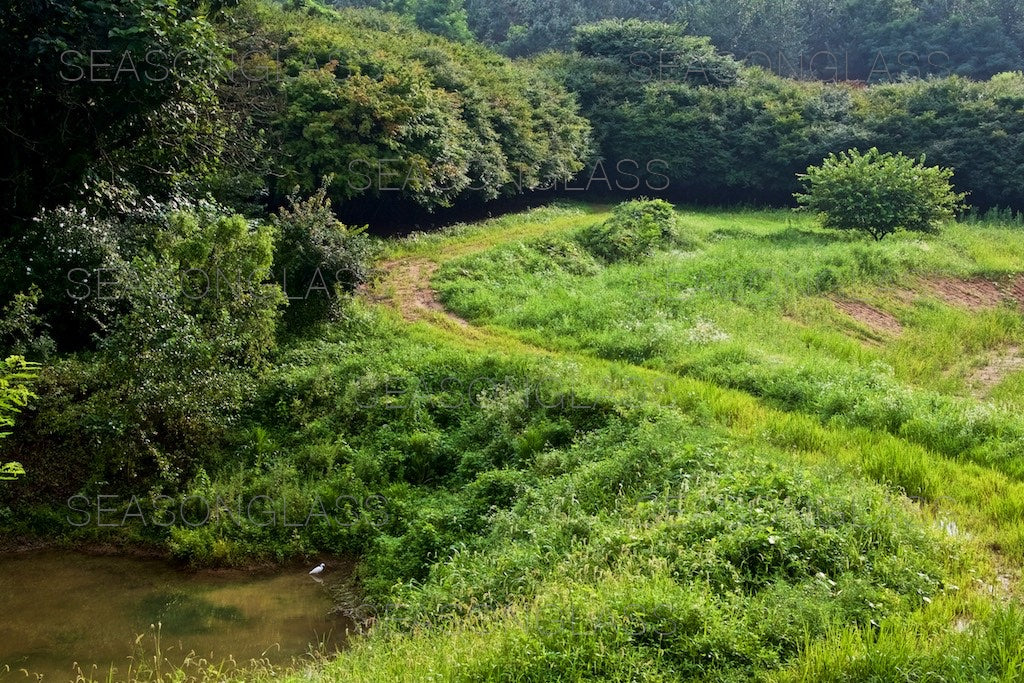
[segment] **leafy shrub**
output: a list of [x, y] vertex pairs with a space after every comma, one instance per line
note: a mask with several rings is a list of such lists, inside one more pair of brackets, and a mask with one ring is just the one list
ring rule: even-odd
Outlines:
[[164, 205], [149, 220], [131, 223], [144, 247], [121, 249], [134, 254], [130, 262], [115, 253], [116, 267], [104, 274], [106, 303], [112, 312], [97, 343], [98, 353], [67, 358], [49, 366], [40, 380], [35, 408], [10, 444], [25, 464], [50, 461], [59, 453], [62, 466], [52, 477], [22, 488], [29, 498], [70, 494], [89, 481], [106, 481], [114, 487], [138, 480], [174, 490], [197, 462], [214, 456], [238, 418], [243, 397], [251, 393], [251, 383], [275, 349], [278, 310], [284, 299], [277, 284], [268, 284], [273, 250], [273, 228], [256, 224], [210, 203]]
[[350, 292], [367, 279], [369, 273], [371, 244], [364, 227], [349, 227], [338, 221], [333, 212], [327, 190], [330, 180], [326, 178], [318, 190], [304, 200], [293, 194], [289, 199], [289, 206], [281, 208], [273, 222], [278, 230], [278, 244], [274, 256], [274, 269], [279, 279], [289, 284], [286, 292], [291, 303], [286, 311], [286, 320], [291, 326], [320, 320], [337, 311], [341, 293]]
[[584, 234], [583, 239], [590, 251], [610, 262], [625, 260], [636, 260], [650, 254], [654, 249], [671, 244], [678, 236], [677, 222], [673, 206], [664, 200], [639, 199], [625, 202], [616, 207], [611, 218]]
[[854, 149], [838, 154], [830, 154], [820, 166], [809, 167], [806, 173], [799, 176], [807, 192], [794, 195], [801, 206], [820, 215], [824, 227], [842, 230], [864, 230], [877, 241], [900, 229], [923, 232], [934, 232], [943, 220], [950, 220], [963, 205], [964, 193], [955, 193], [950, 182], [953, 173], [951, 169], [924, 166], [925, 156], [917, 160], [901, 154], [880, 153], [876, 147], [863, 154]]
[[[12, 356], [0, 363], [0, 428], [13, 426], [13, 416], [34, 396], [27, 386], [35, 377], [35, 365], [18, 356]], [[11, 432], [0, 432], [0, 438], [7, 436]]]
[[[209, 208], [170, 214], [167, 227], [157, 235], [155, 253], [136, 258], [124, 275], [124, 301], [127, 312], [116, 320], [109, 336], [101, 342], [102, 360], [108, 374], [109, 388], [96, 397], [99, 414], [108, 411], [122, 432], [126, 452], [139, 448], [128, 460], [143, 463], [155, 454], [162, 476], [170, 476], [203, 449], [213, 449], [236, 415], [250, 375], [265, 366], [276, 343], [276, 325], [283, 296], [277, 284], [267, 284], [273, 252], [272, 228]], [[152, 444], [154, 434], [160, 445]], [[179, 457], [165, 458], [171, 452]]]

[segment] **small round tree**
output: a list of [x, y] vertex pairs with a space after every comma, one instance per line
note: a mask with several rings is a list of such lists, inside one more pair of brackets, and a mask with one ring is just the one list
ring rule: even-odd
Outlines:
[[899, 229], [924, 232], [935, 232], [942, 221], [951, 219], [964, 205], [965, 194], [955, 192], [950, 182], [953, 173], [951, 169], [924, 166], [924, 156], [916, 159], [900, 154], [880, 153], [875, 147], [862, 154], [855, 149], [826, 157], [821, 165], [808, 168], [806, 174], [797, 174], [805, 190], [794, 195], [801, 208], [818, 213], [824, 227], [843, 230], [863, 230], [877, 240]]

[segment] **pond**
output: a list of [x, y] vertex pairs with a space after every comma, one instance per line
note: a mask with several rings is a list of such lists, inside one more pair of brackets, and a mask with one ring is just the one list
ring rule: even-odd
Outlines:
[[111, 666], [123, 673], [140, 647], [150, 659], [157, 648], [157, 625], [162, 660], [179, 666], [191, 652], [214, 663], [230, 659], [240, 663], [263, 657], [276, 664], [286, 664], [318, 647], [334, 652], [343, 645], [353, 622], [332, 613], [330, 586], [346, 579], [351, 568], [335, 563], [317, 580], [306, 573], [315, 563], [270, 571], [212, 570], [188, 572], [162, 560], [49, 550], [10, 554], [0, 558], [0, 680], [26, 680], [22, 668], [56, 682], [75, 678], [75, 663], [85, 673], [102, 679]]

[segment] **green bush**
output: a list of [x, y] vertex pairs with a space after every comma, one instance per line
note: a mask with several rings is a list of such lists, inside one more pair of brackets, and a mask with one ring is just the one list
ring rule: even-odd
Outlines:
[[285, 282], [289, 303], [285, 316], [287, 327], [300, 327], [338, 314], [341, 295], [352, 291], [369, 277], [371, 243], [364, 227], [350, 227], [337, 220], [327, 194], [330, 178], [324, 180], [319, 189], [305, 200], [293, 194], [289, 199], [289, 206], [281, 208], [274, 220], [278, 233], [278, 244], [274, 256], [274, 271], [280, 281]]
[[584, 233], [583, 239], [588, 249], [598, 256], [610, 262], [625, 260], [636, 260], [648, 255], [657, 248], [669, 245], [678, 237], [677, 222], [673, 206], [664, 200], [639, 199], [622, 203], [614, 209], [612, 217], [603, 224]]
[[[49, 362], [39, 381], [35, 409], [11, 439], [11, 446], [28, 469], [58, 457], [64, 467], [52, 477], [21, 488], [27, 499], [72, 493], [89, 481], [106, 481], [113, 487], [141, 481], [175, 490], [196, 463], [215, 456], [238, 418], [244, 396], [251, 394], [253, 380], [267, 364], [277, 342], [278, 311], [284, 300], [279, 285], [269, 283], [274, 242], [272, 226], [251, 222], [211, 203], [176, 203], [156, 207], [151, 217], [127, 222], [140, 245], [130, 248], [120, 241], [102, 278], [107, 285], [97, 292], [94, 278], [82, 293], [84, 303], [101, 297], [109, 312], [93, 352]], [[88, 219], [80, 218], [85, 233]], [[97, 220], [97, 231], [107, 226]]]
[[397, 16], [366, 10], [328, 10], [311, 3], [295, 3], [286, 9], [271, 3], [253, 2], [240, 5], [236, 39], [266, 46], [259, 55], [273, 79], [274, 96], [284, 103], [273, 119], [271, 137], [282, 166], [271, 183], [271, 200], [279, 200], [296, 185], [311, 193], [325, 176], [333, 175], [329, 196], [337, 202], [362, 197], [403, 198], [427, 207], [450, 206], [461, 198], [489, 199], [568, 180], [582, 168], [590, 153], [588, 122], [578, 114], [576, 101], [560, 85], [527, 64], [512, 63], [477, 45], [457, 43], [417, 30]]
[[955, 192], [950, 182], [952, 169], [924, 166], [924, 155], [918, 161], [902, 154], [880, 153], [876, 147], [863, 154], [855, 149], [827, 156], [822, 165], [809, 167], [806, 173], [799, 176], [806, 192], [794, 194], [801, 207], [819, 214], [825, 227], [842, 230], [863, 230], [878, 240], [900, 229], [923, 232], [935, 232], [942, 221], [952, 219], [963, 206], [965, 194]]

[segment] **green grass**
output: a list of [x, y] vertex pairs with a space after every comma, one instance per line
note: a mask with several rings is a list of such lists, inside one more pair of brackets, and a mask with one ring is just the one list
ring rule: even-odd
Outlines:
[[[889, 450], [907, 463], [882, 466], [876, 456], [866, 465], [869, 473], [916, 496], [947, 496], [948, 491], [915, 473], [926, 454], [976, 463], [1015, 482], [1024, 474], [1024, 422], [1018, 416], [1020, 375], [1010, 374], [990, 391], [994, 400], [979, 402], [971, 393], [967, 378], [997, 350], [1021, 343], [1023, 318], [1018, 308], [1005, 304], [989, 310], [971, 311], [940, 302], [926, 283], [928, 277], [1001, 277], [1024, 270], [1024, 234], [1014, 227], [951, 226], [940, 236], [901, 236], [878, 243], [819, 230], [786, 212], [681, 213], [685, 244], [642, 263], [600, 264], [585, 254], [571, 263], [551, 254], [550, 239], [517, 242], [492, 251], [446, 262], [437, 281], [447, 306], [468, 319], [540, 346], [634, 364], [742, 390], [781, 410], [814, 417], [822, 425], [884, 432], [899, 438]], [[875, 329], [844, 314], [832, 302], [837, 299], [858, 300], [887, 313], [903, 325], [900, 333]], [[1007, 523], [1020, 524], [1019, 501], [1014, 500]], [[578, 239], [574, 233], [562, 233], [563, 241]]]
[[[358, 553], [363, 599], [377, 616], [372, 629], [336, 659], [290, 670], [292, 680], [412, 681], [683, 680], [1015, 680], [1024, 659], [1015, 581], [1024, 553], [1024, 422], [1016, 414], [1024, 384], [1012, 374], [980, 398], [968, 379], [993, 350], [1024, 342], [1021, 313], [1010, 306], [972, 312], [940, 301], [926, 283], [929, 277], [1005, 276], [1024, 269], [1024, 233], [994, 224], [951, 226], [940, 236], [901, 236], [878, 243], [820, 231], [802, 217], [779, 211], [680, 212], [681, 240], [644, 260], [609, 264], [590, 254], [581, 235], [608, 215], [604, 207], [550, 207], [390, 244], [388, 259], [422, 259], [442, 266], [433, 280], [449, 309], [473, 323], [465, 328], [437, 311], [410, 323], [388, 307], [351, 302], [347, 319], [290, 348], [262, 384], [234, 458], [194, 485], [207, 496], [280, 492], [301, 503], [313, 496], [385, 494], [389, 501], [387, 523], [288, 530], [220, 525], [175, 533], [175, 551], [202, 564], [262, 553], [285, 555], [325, 549]], [[872, 328], [837, 311], [835, 300], [863, 301], [900, 321], [900, 333]], [[378, 287], [402, 297], [402, 284], [385, 279]]]

